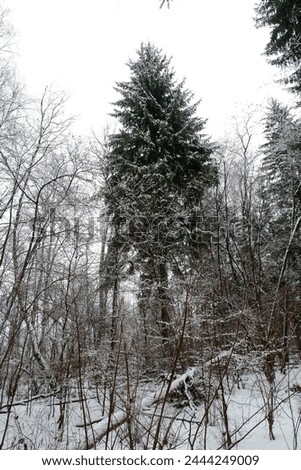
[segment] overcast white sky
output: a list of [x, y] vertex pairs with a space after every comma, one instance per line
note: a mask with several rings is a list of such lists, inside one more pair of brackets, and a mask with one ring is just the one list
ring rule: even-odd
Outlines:
[[162, 48], [167, 55], [173, 57], [172, 64], [179, 80], [186, 77], [187, 87], [194, 91], [196, 99], [202, 100], [199, 110], [201, 117], [208, 118], [207, 131], [216, 138], [224, 134], [225, 124], [229, 121], [229, 117], [247, 103], [264, 104], [268, 97], [273, 96], [283, 99], [286, 95], [274, 83], [278, 70], [269, 66], [262, 54], [268, 38], [268, 30], [255, 30], [253, 18], [256, 0], [173, 0], [170, 8], [159, 9], [159, 0], [4, 0], [4, 4], [10, 11], [10, 20], [15, 29], [18, 48], [18, 68], [30, 94], [39, 95], [47, 85], [66, 92], [69, 97], [68, 112], [78, 115], [76, 128], [86, 134], [92, 129], [99, 133], [108, 120], [107, 114], [112, 110], [111, 102], [117, 98], [113, 91], [114, 82], [128, 79], [128, 69], [125, 64], [128, 58], [134, 58], [141, 41], [150, 41]]

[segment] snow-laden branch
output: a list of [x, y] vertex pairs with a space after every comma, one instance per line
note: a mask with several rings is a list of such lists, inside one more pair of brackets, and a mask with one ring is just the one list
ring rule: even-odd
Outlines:
[[101, 424], [97, 430], [93, 430], [93, 433], [89, 437], [88, 441], [81, 445], [80, 444], [80, 448], [84, 450], [88, 450], [94, 448], [98, 442], [99, 442], [108, 434], [119, 427], [127, 421], [128, 417], [128, 413], [124, 411], [118, 411], [107, 418], [102, 421], [101, 420]]
[[185, 384], [187, 380], [188, 379], [193, 377], [195, 373], [195, 368], [190, 368], [183, 374], [174, 380], [169, 387], [168, 384], [163, 387], [152, 396], [147, 398], [147, 397], [143, 398], [141, 402], [141, 407], [139, 407], [143, 410], [149, 408], [154, 405], [159, 403], [159, 402], [165, 398], [167, 393], [169, 394], [173, 391], [177, 389], [181, 384]]

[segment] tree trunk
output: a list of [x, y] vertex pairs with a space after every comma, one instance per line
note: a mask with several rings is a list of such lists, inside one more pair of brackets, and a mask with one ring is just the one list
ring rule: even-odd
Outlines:
[[161, 321], [161, 329], [162, 341], [164, 357], [171, 357], [172, 353], [171, 340], [173, 336], [173, 332], [171, 323], [170, 308], [170, 302], [168, 296], [168, 280], [166, 263], [162, 262], [159, 265], [158, 293], [160, 305]]

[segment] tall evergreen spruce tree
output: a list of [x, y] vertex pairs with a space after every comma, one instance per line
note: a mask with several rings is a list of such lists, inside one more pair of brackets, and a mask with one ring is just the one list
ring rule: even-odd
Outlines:
[[296, 337], [299, 348], [301, 343], [300, 312], [300, 300], [301, 272], [300, 226], [301, 222], [301, 123], [293, 116], [288, 108], [274, 99], [270, 105], [266, 118], [265, 129], [266, 142], [263, 147], [264, 156], [262, 166], [262, 198], [268, 222], [267, 228], [265, 253], [267, 274], [266, 279], [274, 289], [272, 314], [274, 318], [272, 328], [278, 350], [283, 352], [283, 364], [287, 364], [289, 347], [289, 337]]
[[256, 9], [256, 23], [258, 27], [269, 26], [271, 29], [270, 39], [265, 50], [266, 55], [271, 58], [270, 62], [278, 66], [288, 68], [289, 73], [284, 83], [290, 84], [292, 90], [299, 93], [301, 89], [301, 4], [300, 0], [261, 0]]
[[117, 83], [116, 89], [122, 97], [115, 103], [114, 114], [120, 125], [119, 130], [110, 137], [110, 150], [107, 156], [107, 172], [106, 203], [111, 214], [114, 231], [112, 242], [115, 252], [131, 254], [135, 264], [143, 276], [156, 290], [159, 306], [162, 339], [167, 342], [171, 335], [171, 315], [168, 294], [168, 268], [175, 259], [182, 260], [194, 242], [192, 232], [197, 226], [198, 213], [205, 190], [216, 182], [216, 169], [212, 156], [213, 149], [208, 139], [202, 134], [205, 122], [195, 114], [199, 103], [192, 103], [193, 94], [184, 88], [184, 82], [176, 83], [175, 74], [168, 58], [151, 43], [141, 44], [137, 59], [129, 61], [130, 81]]
[[264, 186], [264, 196], [270, 208], [274, 220], [287, 235], [301, 213], [301, 123], [293, 117], [288, 107], [281, 104], [276, 100], [272, 100], [269, 107], [265, 123], [265, 131], [266, 142], [263, 146], [264, 157], [262, 167]]

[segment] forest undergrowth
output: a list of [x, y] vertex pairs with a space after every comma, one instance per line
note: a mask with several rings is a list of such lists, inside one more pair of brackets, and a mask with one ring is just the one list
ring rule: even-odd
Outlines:
[[82, 384], [70, 378], [58, 389], [29, 396], [25, 382], [11, 403], [0, 410], [0, 430], [2, 437], [2, 449], [142, 449], [192, 449], [300, 449], [301, 367], [296, 363], [287, 366], [285, 370], [276, 372], [272, 382], [268, 380], [263, 371], [251, 357], [242, 357], [231, 351], [224, 351], [204, 364], [197, 364], [182, 373], [176, 368], [172, 374], [165, 374], [159, 369], [144, 373], [137, 363], [136, 371], [128, 357], [124, 360], [125, 351], [121, 351], [118, 360], [113, 367], [95, 357], [95, 368], [89, 368], [82, 378]]

